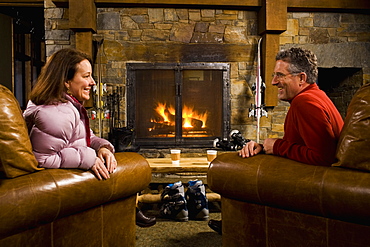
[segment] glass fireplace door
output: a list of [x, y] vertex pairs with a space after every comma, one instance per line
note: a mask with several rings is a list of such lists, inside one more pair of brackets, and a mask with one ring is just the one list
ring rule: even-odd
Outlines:
[[182, 70], [182, 77], [182, 137], [187, 138], [191, 138], [215, 136], [222, 136], [222, 131], [222, 105], [223, 105], [222, 98], [223, 83], [222, 82], [222, 71], [212, 70]]
[[138, 138], [175, 138], [175, 121], [176, 111], [175, 107], [176, 103], [175, 92], [175, 70], [139, 70], [136, 74], [136, 88], [135, 92], [136, 104], [136, 117], [139, 121], [136, 125], [136, 133]]

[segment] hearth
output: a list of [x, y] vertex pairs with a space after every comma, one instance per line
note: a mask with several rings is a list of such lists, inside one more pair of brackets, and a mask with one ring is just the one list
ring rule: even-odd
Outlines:
[[144, 147], [150, 147], [163, 148], [176, 146], [189, 147], [212, 147], [215, 138], [227, 138], [230, 130], [230, 103], [229, 64], [225, 63], [128, 63], [127, 67], [127, 122], [134, 130], [134, 144]]

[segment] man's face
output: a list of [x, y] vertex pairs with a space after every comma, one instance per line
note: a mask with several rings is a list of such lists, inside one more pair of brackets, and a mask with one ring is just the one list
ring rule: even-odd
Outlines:
[[299, 73], [297, 74], [290, 74], [288, 71], [289, 63], [286, 62], [281, 60], [277, 60], [275, 65], [274, 72], [272, 80], [272, 85], [277, 86], [278, 88], [278, 98], [281, 100], [286, 101], [290, 100], [295, 97], [298, 93], [302, 91], [304, 88], [300, 82], [301, 77]]

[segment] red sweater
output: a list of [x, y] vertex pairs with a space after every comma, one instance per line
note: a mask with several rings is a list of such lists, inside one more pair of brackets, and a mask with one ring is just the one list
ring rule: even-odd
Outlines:
[[286, 117], [284, 127], [284, 135], [283, 139], [279, 139], [274, 143], [273, 150], [274, 154], [304, 163], [312, 165], [331, 166], [336, 160], [335, 156], [338, 140], [344, 123], [342, 118], [338, 111], [332, 102], [322, 90], [315, 84], [311, 84], [300, 93], [293, 98], [290, 102], [291, 105]]

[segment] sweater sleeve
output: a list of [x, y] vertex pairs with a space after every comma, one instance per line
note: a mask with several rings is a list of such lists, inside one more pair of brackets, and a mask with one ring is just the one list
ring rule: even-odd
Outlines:
[[313, 165], [330, 166], [335, 160], [335, 154], [337, 142], [330, 121], [329, 115], [322, 106], [316, 100], [307, 100], [306, 98], [305, 102], [301, 101], [293, 108], [293, 106], [290, 119], [286, 119], [285, 127], [285, 134], [283, 139], [278, 139], [275, 143], [273, 149], [274, 154], [304, 163]]

